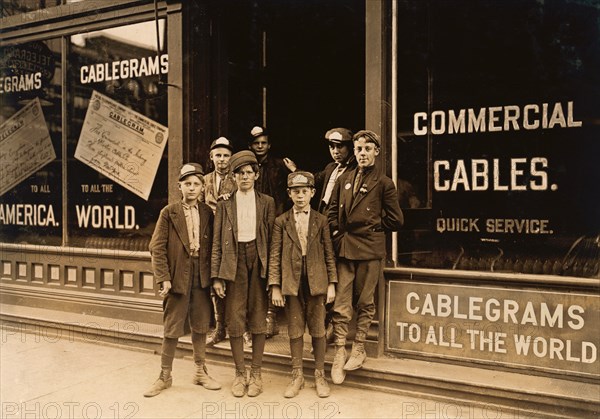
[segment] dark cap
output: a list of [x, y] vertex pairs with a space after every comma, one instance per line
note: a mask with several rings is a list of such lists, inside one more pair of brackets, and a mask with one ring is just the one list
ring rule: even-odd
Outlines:
[[255, 155], [252, 151], [248, 150], [244, 150], [236, 153], [232, 155], [229, 162], [232, 172], [234, 172], [241, 167], [245, 165], [254, 164], [258, 164], [258, 162]]
[[357, 141], [360, 137], [365, 138], [366, 142], [370, 142], [375, 144], [378, 148], [379, 147], [381, 146], [379, 137], [375, 132], [368, 130], [362, 130], [353, 135], [352, 141]]
[[289, 174], [287, 180], [287, 184], [288, 188], [301, 187], [314, 187], [315, 182], [313, 174], [309, 172], [303, 171], [297, 171]]
[[341, 144], [345, 142], [352, 142], [352, 133], [349, 129], [343, 128], [334, 128], [327, 131], [325, 135], [325, 139], [330, 143]]
[[219, 137], [211, 143], [210, 150], [221, 147], [226, 148], [233, 152], [233, 148], [230, 141], [227, 138], [223, 137]]
[[251, 140], [252, 141], [261, 136], [268, 136], [268, 134], [265, 128], [261, 126], [255, 126], [251, 129], [250, 133], [252, 137]]
[[186, 177], [190, 175], [199, 175], [201, 176], [205, 174], [201, 165], [197, 163], [186, 163], [181, 167], [179, 175], [179, 181], [183, 180]]

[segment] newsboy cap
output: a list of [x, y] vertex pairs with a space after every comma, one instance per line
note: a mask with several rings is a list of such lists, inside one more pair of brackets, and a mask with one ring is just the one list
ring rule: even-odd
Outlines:
[[204, 175], [204, 172], [202, 166], [198, 163], [186, 163], [181, 167], [178, 180], [180, 181], [184, 179], [186, 177], [190, 175]]
[[267, 136], [268, 134], [265, 128], [261, 126], [255, 126], [251, 129], [250, 133], [252, 137], [251, 140], [252, 141], [261, 136]]
[[352, 133], [349, 129], [343, 128], [334, 128], [327, 131], [325, 135], [325, 139], [329, 142], [339, 144], [346, 142], [352, 142]]
[[289, 174], [287, 180], [287, 184], [288, 188], [299, 187], [314, 187], [315, 182], [313, 174], [309, 172], [305, 171], [297, 171]]
[[255, 155], [252, 151], [248, 150], [242, 150], [232, 155], [230, 159], [230, 165], [232, 172], [234, 172], [241, 167], [245, 165], [252, 164], [258, 164], [258, 162]]
[[352, 138], [354, 142], [358, 140], [358, 139], [362, 137], [365, 138], [366, 142], [370, 142], [375, 144], [378, 148], [379, 147], [381, 146], [379, 137], [375, 132], [368, 130], [362, 130], [358, 132], [352, 137]]
[[221, 147], [226, 148], [233, 152], [233, 148], [230, 141], [227, 138], [223, 137], [219, 137], [211, 143], [210, 150]]

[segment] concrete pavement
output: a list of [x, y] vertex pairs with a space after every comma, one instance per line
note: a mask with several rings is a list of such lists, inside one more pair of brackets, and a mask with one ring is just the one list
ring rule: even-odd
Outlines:
[[211, 392], [191, 383], [194, 371], [193, 360], [186, 358], [175, 358], [173, 374], [174, 380], [173, 387], [153, 398], [144, 398], [143, 393], [158, 376], [160, 357], [150, 350], [133, 350], [129, 347], [92, 342], [64, 333], [32, 333], [8, 327], [2, 327], [2, 339], [0, 347], [0, 398], [2, 418], [239, 418], [423, 418], [449, 418], [516, 417], [493, 406], [476, 407], [449, 401], [443, 402], [402, 396], [347, 386], [331, 385], [332, 393], [329, 398], [320, 399], [316, 396], [311, 371], [307, 371], [307, 385], [295, 399], [284, 399], [283, 394], [289, 375], [268, 371], [262, 372], [266, 391], [256, 398], [235, 398], [229, 393], [234, 371], [232, 366], [208, 362], [209, 373], [223, 384], [223, 389]]

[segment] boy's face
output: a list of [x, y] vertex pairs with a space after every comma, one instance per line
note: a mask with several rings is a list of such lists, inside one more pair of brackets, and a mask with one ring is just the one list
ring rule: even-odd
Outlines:
[[341, 163], [345, 162], [350, 154], [350, 150], [349, 143], [340, 143], [342, 144], [334, 143], [329, 143], [329, 149], [331, 156], [336, 163]]
[[226, 148], [222, 147], [218, 147], [211, 150], [210, 154], [210, 158], [214, 165], [216, 170], [221, 173], [226, 172], [229, 166], [229, 161], [232, 154], [230, 150]]
[[178, 186], [182, 194], [183, 201], [187, 204], [194, 204], [198, 199], [204, 187], [204, 184], [200, 177], [196, 175], [191, 175], [178, 182]]
[[363, 136], [354, 141], [354, 153], [356, 157], [357, 161], [359, 167], [364, 168], [371, 166], [375, 163], [375, 159], [379, 154], [379, 149], [375, 144], [371, 142], [367, 142]]
[[245, 192], [251, 191], [254, 187], [254, 183], [258, 178], [259, 174], [254, 171], [251, 165], [245, 165], [235, 172], [234, 175], [237, 186], [240, 191]]
[[303, 209], [309, 205], [311, 199], [315, 193], [315, 189], [307, 186], [288, 188], [288, 195], [291, 199], [296, 209]]
[[250, 144], [249, 148], [254, 152], [257, 157], [261, 157], [265, 156], [268, 152], [270, 148], [270, 144], [267, 136], [262, 136], [258, 137]]

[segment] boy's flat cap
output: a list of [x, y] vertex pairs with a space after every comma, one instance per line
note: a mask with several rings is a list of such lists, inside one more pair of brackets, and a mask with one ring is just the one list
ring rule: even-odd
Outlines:
[[349, 129], [343, 128], [334, 128], [327, 131], [325, 135], [325, 139], [329, 142], [339, 144], [346, 142], [352, 142], [352, 133]]
[[244, 150], [236, 153], [231, 156], [230, 161], [230, 166], [232, 171], [234, 172], [241, 167], [245, 165], [252, 164], [258, 164], [258, 162], [255, 155], [252, 151], [248, 150]]
[[297, 171], [289, 174], [287, 180], [287, 184], [288, 188], [299, 187], [314, 187], [315, 182], [313, 174], [309, 172], [305, 171]]
[[221, 147], [226, 148], [233, 152], [233, 148], [230, 141], [227, 138], [223, 137], [219, 137], [211, 143], [210, 150]]
[[204, 172], [202, 166], [198, 163], [186, 163], [181, 167], [178, 180], [180, 181], [184, 179], [186, 177], [190, 175], [204, 175]]

